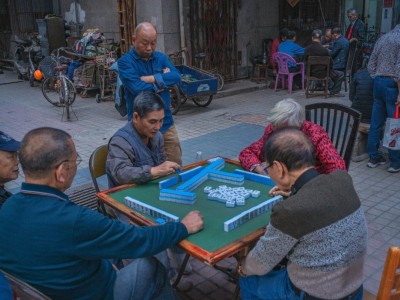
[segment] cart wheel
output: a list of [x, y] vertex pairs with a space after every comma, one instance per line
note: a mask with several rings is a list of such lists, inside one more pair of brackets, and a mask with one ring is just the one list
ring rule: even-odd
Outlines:
[[95, 99], [97, 103], [100, 103], [101, 101], [100, 94], [96, 94], [96, 95]]
[[197, 106], [202, 107], [206, 107], [211, 103], [213, 96], [213, 95], [209, 95], [204, 96], [197, 96], [192, 98], [193, 101]]
[[173, 86], [169, 88], [169, 91], [171, 100], [170, 109], [173, 115], [174, 115], [179, 111], [181, 103], [181, 98], [185, 98], [183, 97], [182, 97], [178, 87], [177, 85], [173, 85]]
[[224, 78], [219, 74], [217, 73], [215, 74], [218, 80], [218, 83], [217, 90], [220, 91], [223, 89], [224, 85]]

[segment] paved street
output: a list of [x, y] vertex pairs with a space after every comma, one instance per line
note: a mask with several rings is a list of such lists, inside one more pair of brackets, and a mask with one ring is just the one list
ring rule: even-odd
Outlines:
[[[197, 107], [190, 101], [184, 104], [175, 117], [175, 121], [182, 144], [184, 165], [193, 162], [197, 151], [201, 151], [204, 159], [209, 157], [218, 156], [237, 158], [239, 151], [261, 136], [266, 122], [266, 115], [276, 102], [290, 96], [287, 90], [275, 92], [262, 86], [246, 80], [226, 85], [225, 96], [213, 100], [208, 108]], [[39, 87], [31, 88], [28, 82], [1, 84], [9, 79], [16, 79], [16, 74], [6, 71], [0, 77], [0, 129], [20, 140], [28, 130], [42, 126], [49, 126], [64, 129], [72, 135], [79, 153], [83, 159], [73, 186], [78, 186], [91, 181], [88, 169], [88, 159], [95, 148], [106, 143], [116, 130], [126, 122], [126, 118], [122, 118], [114, 108], [114, 102], [96, 103], [94, 98], [77, 98], [73, 106], [78, 120], [68, 121], [61, 121], [62, 109], [53, 106], [45, 100]], [[368, 220], [369, 234], [368, 255], [365, 268], [365, 289], [375, 294], [377, 292], [388, 245], [400, 245], [400, 203], [398, 193], [398, 183], [400, 179], [400, 173], [391, 174], [386, 171], [387, 165], [372, 169], [366, 167], [366, 161], [358, 163], [352, 162], [349, 170], [361, 199]], [[191, 299], [231, 299], [235, 285], [227, 280], [227, 276], [198, 261], [192, 260], [194, 271], [188, 278], [195, 283], [195, 288], [184, 295]], [[323, 101], [336, 102], [349, 105], [348, 97], [330, 98], [326, 100], [322, 97], [306, 99], [303, 91], [295, 91], [291, 97], [303, 105]], [[16, 192], [23, 176], [6, 186]], [[229, 259], [222, 262], [223, 266], [233, 266], [235, 260]], [[250, 92], [231, 95], [237, 89], [254, 90]]]

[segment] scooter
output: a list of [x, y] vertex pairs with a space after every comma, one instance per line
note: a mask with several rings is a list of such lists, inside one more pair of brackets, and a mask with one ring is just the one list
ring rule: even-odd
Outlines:
[[18, 74], [18, 79], [30, 80], [29, 81], [32, 88], [35, 82], [34, 73], [38, 65], [42, 58], [41, 49], [37, 37], [34, 37], [29, 40], [23, 40], [15, 36], [14, 43], [16, 43], [13, 60], [15, 68]]

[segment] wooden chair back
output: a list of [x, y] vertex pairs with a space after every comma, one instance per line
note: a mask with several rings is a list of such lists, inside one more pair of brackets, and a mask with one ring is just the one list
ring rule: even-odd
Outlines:
[[[328, 96], [328, 91], [329, 75], [331, 63], [331, 59], [330, 56], [309, 56], [306, 63], [307, 64], [306, 79], [306, 97], [307, 99], [310, 95], [311, 97], [310, 91], [311, 91], [310, 87], [313, 81], [317, 81], [318, 80], [322, 81], [324, 85], [324, 89], [323, 93], [326, 99]], [[325, 70], [325, 74], [322, 78], [314, 76], [312, 74], [313, 67], [317, 67], [315, 66], [320, 66]], [[316, 93], [316, 91], [314, 91], [312, 95], [319, 95], [322, 93]]]
[[[89, 168], [94, 187], [97, 193], [100, 192], [100, 187], [97, 179], [102, 176], [106, 174], [106, 161], [108, 153], [108, 145], [102, 145], [95, 149], [91, 156], [89, 160]], [[106, 210], [105, 209], [104, 204], [99, 201], [98, 202], [98, 209], [101, 213], [106, 214]]]
[[391, 246], [388, 250], [385, 263], [384, 268], [381, 279], [377, 297], [377, 300], [400, 300], [400, 247]]
[[349, 168], [352, 153], [357, 133], [361, 118], [361, 114], [359, 111], [343, 105], [334, 103], [316, 103], [314, 104], [306, 105], [305, 108], [306, 120], [310, 121], [321, 126], [325, 129], [338, 152], [341, 155], [345, 162], [347, 169]]
[[3, 271], [1, 271], [4, 275], [8, 281], [11, 286], [15, 299], [28, 300], [49, 300], [50, 298], [45, 295], [41, 292], [25, 282]]
[[358, 40], [356, 38], [352, 38], [349, 42], [349, 49], [346, 63], [345, 76], [345, 90], [347, 93], [347, 84], [350, 84], [352, 77], [356, 70], [355, 70], [356, 65], [357, 49]]

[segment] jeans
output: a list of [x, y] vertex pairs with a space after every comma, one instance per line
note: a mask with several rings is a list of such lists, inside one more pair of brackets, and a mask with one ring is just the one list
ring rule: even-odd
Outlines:
[[167, 156], [167, 160], [175, 162], [182, 166], [182, 151], [177, 131], [175, 125], [173, 125], [167, 129], [168, 130], [163, 133], [164, 143], [164, 148]]
[[13, 294], [11, 290], [11, 287], [3, 273], [0, 272], [0, 299], [5, 300], [12, 300], [13, 298]]
[[241, 290], [242, 300], [255, 300], [284, 299], [297, 300], [301, 298], [295, 294], [291, 286], [289, 277], [286, 269], [282, 269], [280, 270], [273, 270], [266, 274], [262, 276], [256, 276], [240, 277], [240, 286]]
[[177, 298], [168, 278], [166, 269], [157, 259], [153, 257], [143, 258], [136, 259], [126, 267], [117, 272], [117, 277], [114, 286], [114, 300], [129, 300], [140, 299], [145, 300], [150, 299], [175, 300]]
[[[242, 300], [276, 300], [280, 299], [295, 300], [307, 300], [307, 295], [305, 295], [303, 291], [298, 295], [293, 291], [286, 268], [278, 270], [273, 270], [262, 276], [256, 276], [240, 277], [240, 285], [242, 297]], [[363, 289], [362, 287], [356, 295], [347, 297], [347, 300], [362, 300], [363, 296]]]
[[[379, 149], [381, 134], [387, 117], [393, 117], [395, 110], [395, 105], [398, 95], [397, 83], [392, 78], [377, 76], [374, 81], [374, 99], [371, 117], [371, 121], [367, 147], [368, 147], [368, 152], [370, 159], [375, 160], [379, 159], [382, 155]], [[400, 151], [388, 150], [389, 154], [389, 158], [393, 167], [400, 167]]]

